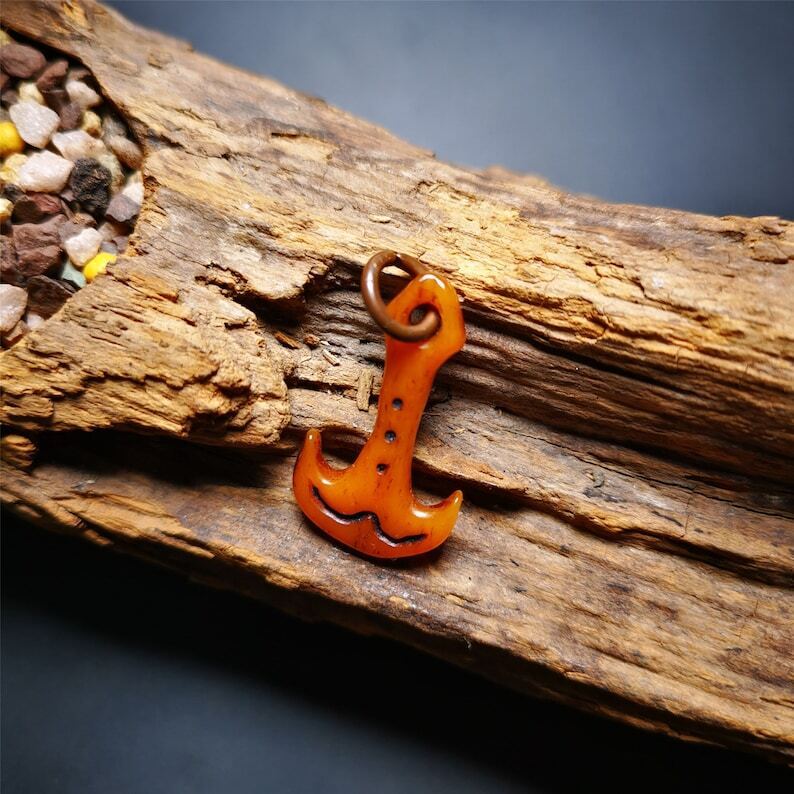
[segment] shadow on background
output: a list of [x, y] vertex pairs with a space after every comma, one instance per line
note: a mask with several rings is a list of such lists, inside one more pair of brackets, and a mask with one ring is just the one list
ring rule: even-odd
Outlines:
[[5, 794], [36, 792], [124, 794], [128, 792], [346, 792], [579, 792], [607, 786], [613, 791], [783, 791], [785, 770], [736, 753], [679, 743], [517, 695], [450, 666], [384, 640], [362, 638], [326, 625], [309, 626], [242, 598], [200, 587], [173, 575], [70, 538], [49, 535], [6, 513], [3, 520], [2, 703], [2, 789]]

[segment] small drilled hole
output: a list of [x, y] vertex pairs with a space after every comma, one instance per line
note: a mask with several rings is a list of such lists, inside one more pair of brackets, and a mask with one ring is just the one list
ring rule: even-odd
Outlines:
[[376, 469], [379, 474], [383, 474], [387, 469], [389, 465], [381, 463], [376, 465]]
[[397, 436], [396, 435], [395, 431], [391, 430], [387, 430], [385, 434], [385, 438], [388, 443], [391, 443], [395, 441]]
[[394, 410], [401, 410], [403, 406], [403, 401], [399, 398], [395, 398], [392, 402], [392, 406]]

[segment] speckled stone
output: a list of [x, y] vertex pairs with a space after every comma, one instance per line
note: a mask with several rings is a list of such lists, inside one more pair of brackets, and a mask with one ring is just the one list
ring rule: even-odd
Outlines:
[[19, 170], [17, 184], [24, 190], [28, 192], [42, 192], [59, 193], [65, 186], [74, 167], [74, 163], [47, 150], [30, 156]]
[[57, 113], [48, 107], [26, 99], [17, 103], [10, 108], [9, 112], [20, 136], [27, 143], [38, 148], [44, 148], [49, 142], [53, 133], [57, 130], [60, 123], [60, 119]]

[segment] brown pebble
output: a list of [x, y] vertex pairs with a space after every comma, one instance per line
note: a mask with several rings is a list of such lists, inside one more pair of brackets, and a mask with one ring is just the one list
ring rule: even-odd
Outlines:
[[14, 204], [13, 217], [14, 222], [20, 224], [37, 222], [43, 218], [60, 213], [62, 209], [61, 201], [58, 196], [42, 193], [30, 193], [21, 195]]
[[52, 271], [59, 265], [62, 259], [62, 250], [60, 246], [51, 245], [18, 252], [18, 274], [23, 280]]
[[13, 236], [15, 247], [19, 251], [52, 244], [60, 245], [59, 229], [66, 221], [65, 216], [57, 216], [41, 223], [28, 223], [13, 226]]
[[18, 263], [16, 253], [11, 236], [4, 235], [0, 237], [0, 282], [19, 286], [23, 281], [18, 269]]
[[45, 273], [59, 264], [62, 258], [62, 251], [59, 230], [65, 221], [65, 215], [56, 215], [48, 220], [40, 223], [19, 224], [12, 227], [12, 236], [17, 258], [18, 275], [24, 278], [30, 278]]
[[75, 102], [69, 102], [58, 111], [60, 119], [60, 129], [66, 131], [77, 129], [81, 123], [83, 115], [83, 111], [79, 104]]
[[275, 331], [274, 336], [279, 343], [288, 348], [293, 349], [298, 349], [302, 346], [300, 342], [282, 331]]
[[313, 334], [305, 334], [303, 341], [309, 348], [314, 349], [319, 346], [321, 341], [320, 338]]
[[122, 164], [131, 169], [136, 170], [140, 169], [143, 158], [143, 154], [138, 144], [128, 138], [117, 135], [110, 135], [105, 138], [105, 143], [116, 156]]
[[105, 212], [106, 217], [119, 223], [131, 223], [137, 216], [140, 210], [140, 206], [127, 196], [122, 193], [117, 193], [109, 203]]
[[8, 88], [4, 90], [0, 96], [0, 100], [4, 106], [9, 107], [15, 104], [19, 101], [19, 97], [18, 92], [12, 89]]
[[74, 195], [75, 200], [79, 202], [86, 211], [94, 215], [101, 215], [105, 213], [110, 199], [111, 172], [93, 158], [81, 158], [76, 160], [69, 178], [69, 185]]
[[40, 275], [30, 279], [27, 286], [28, 292], [28, 311], [35, 313], [46, 319], [55, 314], [75, 291], [74, 287], [69, 283]]
[[0, 71], [0, 95], [5, 91], [10, 80], [10, 76], [4, 72]]
[[61, 87], [64, 83], [68, 69], [68, 62], [63, 59], [59, 59], [47, 65], [36, 81], [37, 88], [43, 93], [55, 88]]
[[42, 70], [46, 64], [46, 59], [39, 51], [29, 46], [12, 42], [0, 47], [0, 68], [13, 77], [30, 78]]
[[103, 241], [100, 246], [100, 251], [113, 254], [118, 254], [118, 249], [116, 243], [112, 241]]
[[128, 236], [118, 236], [113, 239], [113, 243], [115, 244], [118, 253], [123, 253], [127, 248], [129, 240]]
[[42, 97], [46, 105], [51, 109], [59, 113], [71, 101], [66, 90], [60, 87], [55, 87], [50, 89], [41, 90]]

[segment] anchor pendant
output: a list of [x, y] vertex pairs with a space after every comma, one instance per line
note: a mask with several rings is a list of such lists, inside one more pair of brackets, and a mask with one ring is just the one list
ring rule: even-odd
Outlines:
[[[416, 258], [384, 250], [372, 257], [362, 273], [362, 292], [367, 308], [386, 333], [386, 353], [385, 368], [374, 429], [354, 463], [344, 469], [331, 468], [323, 457], [320, 430], [309, 430], [293, 471], [293, 489], [297, 502], [308, 519], [334, 539], [364, 555], [377, 558], [399, 558], [422, 554], [442, 544], [453, 530], [462, 502], [462, 492], [457, 490], [439, 504], [425, 505], [415, 500], [411, 480], [411, 465], [417, 430], [438, 367], [463, 347], [466, 334], [457, 294], [447, 279], [429, 272]], [[387, 265], [397, 265], [415, 277], [388, 305], [384, 305], [377, 286], [380, 273]], [[421, 307], [427, 310], [421, 322], [410, 324], [411, 313]]]

